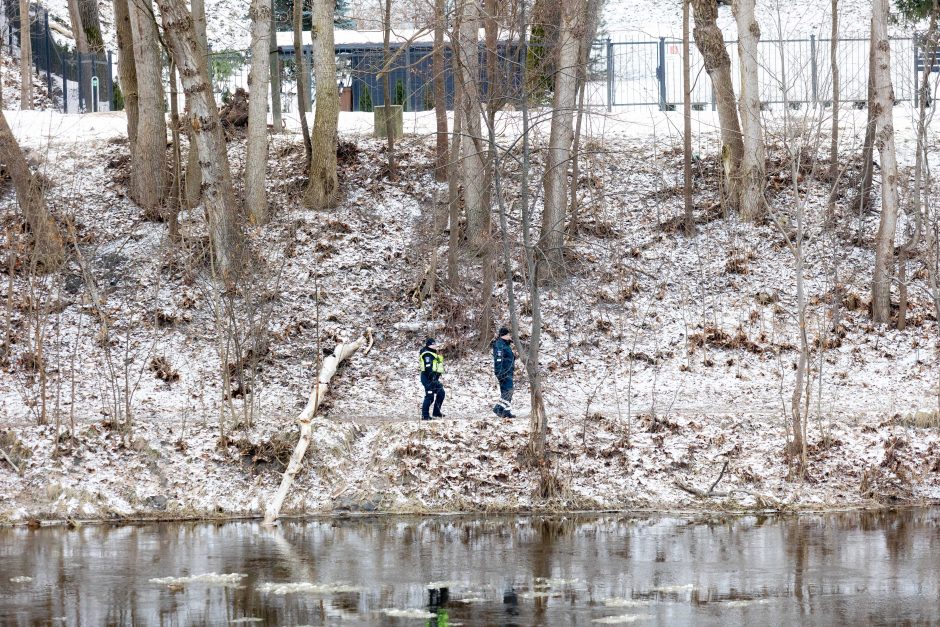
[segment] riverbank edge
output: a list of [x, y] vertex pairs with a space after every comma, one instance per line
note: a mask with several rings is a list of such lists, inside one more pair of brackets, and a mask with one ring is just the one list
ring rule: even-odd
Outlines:
[[[333, 510], [298, 514], [293, 513], [282, 516], [271, 528], [276, 528], [284, 522], [296, 522], [403, 517], [452, 518], [468, 516], [479, 517], [532, 516], [554, 517], [561, 516], [578, 516], [589, 517], [615, 515], [640, 518], [647, 517], [682, 517], [701, 516], [712, 517], [760, 515], [765, 516], [788, 516], [821, 515], [856, 512], [884, 512], [914, 510], [940, 506], [939, 499], [917, 499], [890, 504], [867, 501], [835, 507], [815, 507], [811, 505], [796, 505], [779, 508], [751, 508], [725, 509], [709, 507], [676, 509], [666, 507], [618, 509], [512, 508], [496, 511], [484, 508], [458, 511], [416, 510], [392, 510], [368, 512], [354, 512]], [[132, 526], [162, 523], [182, 523], [211, 524], [262, 521], [264, 513], [213, 515], [209, 512], [175, 516], [140, 512], [131, 515], [111, 518], [44, 518], [41, 514], [17, 521], [0, 520], [0, 528], [55, 528], [64, 526], [74, 530], [84, 526]]]

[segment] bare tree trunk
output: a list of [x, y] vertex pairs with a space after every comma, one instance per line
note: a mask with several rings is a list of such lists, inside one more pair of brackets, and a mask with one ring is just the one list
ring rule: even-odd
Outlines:
[[[528, 278], [529, 300], [532, 314], [529, 344], [525, 353], [525, 366], [530, 388], [530, 417], [528, 451], [529, 456], [537, 462], [544, 460], [545, 456], [547, 428], [547, 415], [545, 410], [539, 361], [541, 324], [539, 265], [540, 261], [536, 257], [536, 248], [531, 231], [532, 226], [531, 211], [529, 204], [529, 179], [530, 159], [528, 98], [520, 98], [522, 118], [522, 166], [520, 170], [519, 191], [519, 200], [521, 208], [523, 241]], [[525, 2], [520, 2], [517, 11], [517, 32], [525, 34]], [[523, 36], [520, 56], [524, 61], [528, 58], [526, 41]], [[528, 85], [527, 64], [522, 63], [522, 85]], [[518, 342], [518, 321], [514, 323], [513, 337]], [[514, 309], [511, 313], [515, 318], [516, 314]]]
[[754, 13], [755, 5], [754, 0], [733, 0], [733, 11], [738, 27], [738, 46], [741, 77], [741, 92], [739, 98], [739, 107], [743, 138], [743, 154], [740, 170], [740, 213], [744, 220], [757, 220], [763, 212], [763, 195], [765, 184], [765, 149], [760, 114], [760, 101], [758, 79], [758, 45], [760, 38], [760, 29]]
[[[925, 162], [925, 149], [927, 141], [927, 130], [928, 124], [927, 105], [929, 98], [929, 83], [933, 62], [925, 62], [921, 81], [921, 92], [918, 96], [918, 109], [916, 133], [916, 151], [914, 172], [913, 189], [908, 202], [908, 215], [914, 217], [914, 231], [908, 239], [902, 243], [899, 254], [899, 307], [897, 319], [897, 328], [902, 331], [906, 328], [906, 315], [908, 304], [908, 286], [906, 272], [908, 259], [920, 240], [922, 229], [924, 225], [923, 196]], [[934, 0], [934, 6], [930, 14], [928, 30], [920, 41], [927, 42], [925, 58], [931, 60], [936, 57], [937, 45], [937, 20], [940, 3]]]
[[450, 151], [450, 162], [448, 166], [448, 198], [449, 220], [448, 271], [448, 282], [452, 290], [456, 288], [459, 280], [457, 255], [459, 243], [459, 216], [460, 212], [459, 193], [460, 174], [459, 169], [461, 165], [459, 157], [461, 153], [463, 132], [463, 120], [464, 116], [460, 106], [455, 104], [463, 99], [463, 90], [461, 85], [460, 74], [456, 66], [458, 62], [455, 54], [454, 59], [455, 66], [454, 117], [453, 136]]
[[[397, 171], [395, 155], [395, 138], [392, 109], [393, 104], [390, 77], [391, 67], [385, 67], [382, 73], [383, 83], [383, 109], [387, 143], [387, 168], [390, 181], [397, 181]], [[391, 0], [385, 0], [383, 23], [383, 63], [387, 65], [391, 63], [390, 37], [391, 31]]]
[[127, 117], [128, 139], [132, 161], [135, 149], [137, 135], [138, 113], [138, 90], [133, 45], [133, 36], [130, 22], [129, 5], [129, 0], [113, 0], [118, 51], [118, 69], [119, 81], [124, 100], [124, 109]]
[[577, 89], [577, 75], [580, 57], [580, 32], [583, 27], [584, 13], [579, 0], [563, 0], [558, 47], [558, 63], [555, 79], [551, 127], [543, 184], [544, 190], [544, 207], [540, 241], [541, 252], [548, 265], [547, 270], [555, 278], [563, 272], [564, 231], [567, 203], [568, 173], [573, 137], [572, 123]]
[[324, 359], [315, 385], [303, 410], [296, 420], [300, 425], [301, 434], [278, 489], [267, 506], [264, 519], [264, 525], [272, 525], [279, 517], [281, 508], [296, 475], [300, 469], [312, 435], [311, 422], [328, 390], [330, 381], [337, 371], [340, 364], [351, 356], [368, 342], [367, 354], [371, 347], [371, 330], [367, 330], [366, 334], [354, 342], [338, 344], [331, 355]]
[[875, 51], [875, 117], [876, 123], [875, 140], [879, 150], [882, 184], [881, 189], [882, 205], [880, 222], [875, 244], [875, 262], [872, 285], [872, 306], [873, 322], [884, 323], [890, 319], [891, 268], [893, 264], [895, 235], [899, 204], [898, 187], [898, 173], [894, 139], [893, 116], [894, 95], [890, 71], [890, 43], [888, 35], [889, 0], [874, 0], [873, 7], [874, 37], [871, 44]]
[[279, 53], [274, 39], [276, 31], [275, 21], [273, 7], [273, 0], [270, 0], [270, 23], [269, 32], [272, 33], [272, 44], [269, 50], [269, 59], [270, 67], [269, 72], [271, 88], [271, 105], [272, 111], [273, 133], [277, 134], [283, 130], [282, 126], [281, 83], [281, 66]]
[[209, 80], [206, 59], [200, 55], [192, 16], [186, 8], [184, 0], [158, 0], [166, 41], [182, 78], [182, 85], [187, 97], [189, 122], [200, 157], [199, 162], [203, 184], [203, 197], [209, 220], [210, 238], [215, 266], [227, 283], [234, 279], [241, 234], [237, 225], [237, 208], [232, 183], [225, 142]]
[[832, 20], [830, 46], [830, 60], [832, 83], [832, 111], [829, 174], [831, 185], [828, 209], [827, 221], [830, 227], [834, 227], [836, 222], [835, 208], [838, 186], [839, 175], [838, 158], [839, 124], [840, 102], [840, 81], [838, 59], [837, 55], [839, 38], [838, 29], [838, 0], [831, 0]]
[[147, 212], [156, 212], [161, 205], [165, 188], [166, 160], [166, 128], [161, 56], [157, 31], [150, 0], [135, 0], [129, 3], [129, 13], [134, 45], [134, 58], [139, 91], [137, 134], [136, 144], [132, 152], [131, 193], [135, 202]]
[[171, 127], [172, 146], [171, 171], [171, 186], [168, 210], [168, 236], [171, 242], [177, 242], [179, 238], [179, 212], [182, 206], [182, 155], [180, 143], [181, 136], [178, 97], [178, 73], [171, 57], [169, 64]]
[[577, 115], [574, 125], [572, 160], [572, 183], [570, 191], [570, 220], [568, 226], [568, 232], [575, 236], [579, 227], [579, 212], [578, 193], [580, 174], [580, 145], [582, 124], [585, 111], [587, 73], [593, 42], [596, 34], [600, 12], [601, 0], [588, 0], [585, 10], [585, 25], [582, 29], [577, 72]]
[[684, 119], [683, 140], [684, 166], [684, 192], [683, 196], [684, 202], [685, 232], [687, 237], [693, 237], [695, 230], [693, 212], [692, 189], [692, 150], [691, 97], [690, 60], [690, 39], [689, 26], [690, 0], [682, 0], [683, 8], [683, 115]]
[[[863, 146], [862, 169], [862, 174], [859, 192], [858, 202], [859, 221], [857, 238], [858, 244], [862, 246], [863, 238], [862, 221], [864, 212], [871, 206], [871, 195], [876, 122], [875, 63], [875, 45], [871, 43], [869, 53], [869, 69], [867, 103], [867, 117], [866, 132]], [[871, 22], [870, 41], [874, 43], [874, 21]]]
[[434, 45], [432, 53], [433, 92], [437, 130], [436, 135], [436, 148], [435, 177], [437, 181], [447, 181], [448, 141], [448, 126], [446, 101], [444, 36], [445, 20], [445, 0], [435, 0], [435, 16]]
[[31, 22], [29, 8], [29, 0], [19, 0], [19, 15], [20, 31], [19, 36], [20, 54], [21, 101], [20, 106], [21, 110], [29, 110], [33, 108], [32, 97], [32, 79], [31, 75], [32, 55], [30, 29]]
[[333, 0], [314, 0], [313, 25], [313, 62], [317, 87], [316, 108], [312, 141], [313, 153], [310, 168], [308, 186], [305, 193], [304, 204], [315, 209], [323, 209], [335, 206], [339, 191], [338, 187], [336, 155], [339, 102], [334, 51], [333, 24], [335, 5]]
[[83, 35], [88, 47], [88, 51], [100, 54], [104, 51], [104, 42], [97, 0], [77, 0], [81, 23], [83, 30]]
[[[185, 179], [185, 195], [187, 207], [197, 207], [202, 200], [202, 171], [199, 160], [199, 149], [191, 128], [188, 132], [190, 138]], [[196, 37], [196, 49], [199, 56], [197, 61], [208, 68], [208, 49], [206, 29], [205, 0], [191, 0], [191, 9]]]
[[484, 154], [485, 148], [482, 137], [479, 68], [479, 50], [480, 8], [477, 0], [462, 0], [458, 52], [462, 81], [464, 128], [465, 137], [461, 144], [462, 152], [462, 167], [461, 171], [464, 189], [464, 206], [467, 218], [467, 237], [473, 248], [482, 250], [490, 235], [490, 210], [485, 201], [486, 192], [483, 174], [485, 170]]
[[47, 209], [39, 180], [30, 170], [27, 162], [8, 124], [1, 108], [0, 111], [0, 163], [13, 180], [18, 203], [32, 235], [35, 261], [45, 270], [53, 270], [59, 267], [65, 259], [65, 250], [62, 236], [58, 227]]
[[76, 50], [80, 53], [85, 54], [89, 52], [89, 46], [87, 41], [79, 7], [79, 0], [68, 0], [68, 7], [71, 25], [74, 38]]
[[251, 69], [249, 77], [249, 110], [245, 186], [246, 200], [250, 221], [255, 224], [264, 224], [268, 219], [268, 204], [265, 187], [268, 152], [267, 113], [271, 40], [271, 11], [270, 0], [252, 0], [249, 14], [251, 21]]
[[739, 171], [743, 157], [744, 149], [730, 68], [730, 59], [726, 49], [721, 30], [717, 25], [717, 3], [713, 0], [691, 0], [694, 11], [694, 23], [693, 36], [699, 50], [703, 57], [705, 68], [711, 79], [717, 104], [722, 142], [721, 156], [725, 174], [725, 183], [727, 199], [730, 205], [736, 207], [739, 199], [740, 176]]
[[308, 107], [307, 98], [309, 91], [307, 84], [309, 74], [303, 54], [302, 31], [302, 10], [305, 0], [294, 0], [293, 9], [293, 39], [295, 59], [295, 70], [299, 119], [305, 150], [305, 169], [309, 170], [312, 159], [312, 148], [311, 139], [306, 117]]

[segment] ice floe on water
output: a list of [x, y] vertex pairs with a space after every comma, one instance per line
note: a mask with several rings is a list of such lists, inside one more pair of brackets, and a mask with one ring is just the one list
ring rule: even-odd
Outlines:
[[696, 588], [696, 584], [685, 584], [679, 585], [664, 586], [653, 588], [653, 591], [663, 593], [673, 593], [690, 592]]
[[604, 605], [608, 607], [616, 607], [620, 608], [648, 606], [650, 603], [649, 601], [618, 598], [609, 598], [604, 601]]
[[319, 594], [325, 595], [332, 594], [362, 592], [362, 587], [344, 583], [322, 584], [307, 582], [273, 583], [269, 582], [258, 585], [257, 588], [260, 592], [278, 595], [283, 595], [296, 593]]
[[648, 615], [632, 614], [611, 616], [595, 619], [591, 622], [602, 624], [625, 624], [652, 619], [652, 616]]
[[438, 614], [421, 609], [406, 609], [386, 608], [381, 611], [387, 616], [397, 618], [406, 618], [426, 620], [427, 619], [436, 618]]
[[150, 583], [174, 587], [183, 586], [190, 584], [198, 584], [214, 586], [236, 586], [248, 575], [239, 573], [221, 574], [212, 572], [208, 573], [190, 576], [155, 578], [149, 579]]
[[720, 602], [721, 606], [727, 608], [737, 608], [770, 603], [771, 599], [747, 599], [743, 600], [735, 600]]

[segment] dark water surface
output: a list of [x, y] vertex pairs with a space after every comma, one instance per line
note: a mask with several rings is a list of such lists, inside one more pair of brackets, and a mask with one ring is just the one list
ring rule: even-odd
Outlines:
[[[940, 509], [878, 513], [848, 513], [791, 517], [641, 517], [622, 515], [547, 517], [401, 517], [287, 522], [272, 532], [253, 522], [218, 524], [156, 524], [136, 526], [31, 529], [0, 529], [0, 625], [311, 625], [336, 624], [427, 625], [593, 625], [608, 624], [729, 625], [940, 624]], [[210, 573], [229, 576], [224, 578], [198, 577]]]

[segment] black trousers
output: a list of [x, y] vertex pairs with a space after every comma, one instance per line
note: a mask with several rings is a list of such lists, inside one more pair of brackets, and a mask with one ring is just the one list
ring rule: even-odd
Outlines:
[[513, 393], [513, 379], [511, 375], [510, 376], [498, 379], [500, 391], [500, 399], [494, 407], [494, 412], [499, 416], [507, 415], [511, 413], [511, 405]]
[[441, 413], [441, 407], [445, 397], [445, 390], [439, 380], [428, 381], [422, 380], [425, 391], [424, 399], [422, 407], [422, 419], [429, 419], [431, 416], [430, 412], [433, 404], [433, 416], [439, 416]]

